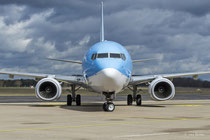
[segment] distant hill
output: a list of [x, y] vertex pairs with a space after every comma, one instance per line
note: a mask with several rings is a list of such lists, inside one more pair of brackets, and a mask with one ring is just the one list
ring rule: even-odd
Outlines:
[[[174, 85], [177, 87], [195, 87], [206, 88], [210, 88], [210, 81], [205, 81], [200, 79], [196, 80], [195, 80], [192, 78], [175, 78], [173, 81]], [[32, 79], [17, 79], [15, 80], [0, 80], [0, 87], [26, 87], [35, 86], [37, 82], [38, 81], [36, 81]], [[70, 86], [70, 84], [62, 84], [62, 86], [67, 87], [65, 86]]]

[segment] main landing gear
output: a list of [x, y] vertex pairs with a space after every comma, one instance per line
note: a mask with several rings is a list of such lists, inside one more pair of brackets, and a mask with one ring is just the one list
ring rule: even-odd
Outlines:
[[103, 110], [109, 112], [111, 112], [115, 110], [115, 106], [112, 101], [113, 99], [112, 100], [112, 95], [114, 95], [114, 92], [109, 92], [111, 93], [104, 92], [103, 94], [105, 95], [107, 103], [106, 101], [103, 105]]
[[67, 106], [71, 106], [73, 101], [75, 101], [77, 106], [80, 106], [81, 104], [81, 95], [78, 94], [78, 95], [75, 94], [77, 90], [81, 89], [80, 88], [79, 86], [76, 90], [76, 86], [75, 85], [71, 85], [71, 91], [70, 89], [71, 94], [68, 94], [67, 97]]
[[129, 88], [129, 89], [133, 91], [133, 97], [130, 93], [127, 97], [127, 105], [132, 105], [133, 101], [135, 101], [137, 106], [141, 106], [142, 104], [142, 98], [140, 94], [137, 95], [138, 89], [137, 91], [137, 86], [133, 86], [133, 89]]

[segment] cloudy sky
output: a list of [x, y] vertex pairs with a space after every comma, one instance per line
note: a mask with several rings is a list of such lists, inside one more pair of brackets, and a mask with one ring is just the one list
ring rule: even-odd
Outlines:
[[[134, 64], [134, 74], [152, 74], [165, 73], [184, 72], [203, 71], [210, 70], [210, 0], [184, 0], [180, 1], [170, 0], [104, 0], [105, 35], [105, 39], [118, 42], [127, 48], [133, 59], [160, 58], [156, 61]], [[73, 64], [58, 62], [52, 62], [44, 59], [48, 57], [65, 59], [82, 60], [85, 53], [93, 44], [99, 41], [100, 35], [100, 0], [0, 0], [0, 69], [3, 70], [27, 72], [65, 74], [63, 75], [81, 74], [81, 66], [77, 64]], [[210, 76], [202, 76], [201, 78], [210, 80]]]

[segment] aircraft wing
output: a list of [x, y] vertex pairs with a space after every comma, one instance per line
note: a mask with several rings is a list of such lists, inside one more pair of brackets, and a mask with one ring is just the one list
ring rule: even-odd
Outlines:
[[139, 76], [132, 76], [131, 80], [129, 84], [131, 85], [135, 85], [143, 83], [149, 82], [159, 77], [161, 77], [169, 79], [178, 78], [178, 77], [193, 76], [194, 78], [198, 78], [199, 75], [206, 75], [210, 74], [210, 71], [205, 71], [207, 72], [196, 72], [184, 73], [168, 74], [153, 75]]
[[46, 58], [49, 60], [58, 61], [63, 62], [74, 63], [78, 64], [82, 64], [82, 62], [80, 61], [70, 60], [58, 59]]
[[157, 60], [157, 58], [152, 58], [150, 59], [143, 59], [137, 60], [133, 60], [132, 63], [143, 62], [155, 60]]
[[0, 71], [0, 75], [1, 74], [9, 75], [9, 78], [12, 78], [13, 80], [14, 76], [19, 76], [30, 77], [38, 79], [50, 77], [55, 79], [59, 81], [71, 83], [83, 86], [87, 85], [85, 83], [85, 82], [84, 78], [81, 76], [67, 76], [59, 75], [43, 74], [28, 73], [18, 72], [12, 72], [4, 71]]

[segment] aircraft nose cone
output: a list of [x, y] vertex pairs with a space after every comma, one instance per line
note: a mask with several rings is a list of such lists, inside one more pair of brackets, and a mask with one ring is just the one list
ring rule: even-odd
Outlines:
[[102, 70], [102, 76], [103, 74], [102, 78], [103, 77], [101, 80], [103, 81], [104, 89], [106, 91], [111, 91], [109, 92], [121, 90], [122, 89], [125, 82], [124, 79], [121, 78], [123, 77], [122, 74], [117, 70], [112, 68], [109, 68]]
[[103, 70], [104, 77], [105, 77], [110, 80], [115, 81], [116, 79], [115, 80], [116, 74], [116, 70], [110, 68], [108, 69]]

